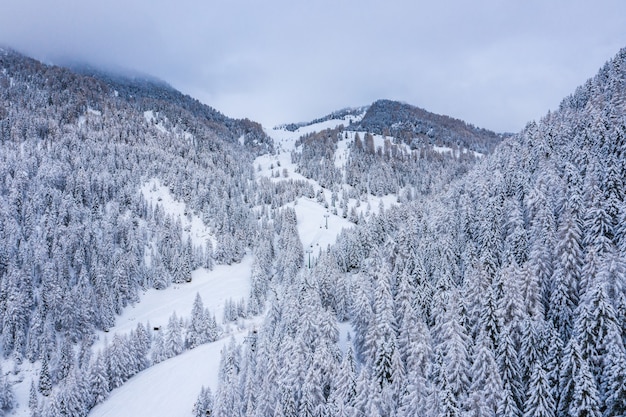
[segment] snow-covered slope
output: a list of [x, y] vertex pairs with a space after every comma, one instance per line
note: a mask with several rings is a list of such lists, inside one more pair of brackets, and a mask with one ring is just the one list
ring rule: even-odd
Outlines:
[[[159, 417], [182, 416], [190, 415], [195, 400], [202, 386], [209, 387], [215, 392], [217, 385], [217, 378], [221, 349], [230, 339], [223, 339], [216, 342], [200, 346], [145, 370], [131, 379], [122, 387], [113, 391], [107, 400], [93, 409], [89, 415], [93, 417], [129, 417], [146, 416]], [[239, 332], [235, 339], [241, 342], [244, 333]]]
[[[277, 151], [275, 155], [265, 154], [257, 157], [254, 163], [257, 177], [267, 177], [274, 181], [279, 181], [288, 178], [306, 180], [314, 186], [316, 194], [321, 190], [324, 194], [327, 202], [331, 200], [331, 191], [320, 186], [315, 180], [309, 179], [296, 172], [297, 165], [292, 162], [292, 154], [301, 152], [301, 147], [296, 147], [296, 143], [302, 136], [328, 129], [334, 129], [341, 125], [346, 126], [351, 120], [354, 124], [362, 119], [366, 112], [356, 115], [347, 115], [340, 118], [326, 120], [318, 123], [308, 124], [292, 131], [282, 127], [277, 127], [270, 131], [265, 132], [272, 137]], [[365, 204], [359, 204], [356, 199], [349, 199], [348, 209], [354, 207], [357, 213], [368, 213], [367, 202], [369, 202], [370, 212], [378, 211], [381, 201], [385, 208], [389, 208], [397, 199], [395, 195], [389, 195], [381, 197], [369, 195]], [[350, 145], [354, 140], [356, 133], [363, 137], [366, 132], [345, 131], [341, 138], [337, 143], [337, 149], [335, 153], [335, 166], [342, 169], [349, 157]], [[352, 223], [339, 221], [340, 217], [331, 215], [330, 220], [338, 224], [338, 229], [352, 225]], [[375, 147], [383, 147], [385, 139], [382, 135], [373, 135]], [[305, 245], [307, 241], [301, 233], [302, 240]], [[323, 218], [324, 211], [317, 214]], [[286, 169], [287, 177], [283, 176]], [[349, 187], [343, 184], [344, 189]], [[300, 222], [302, 216], [298, 216]]]

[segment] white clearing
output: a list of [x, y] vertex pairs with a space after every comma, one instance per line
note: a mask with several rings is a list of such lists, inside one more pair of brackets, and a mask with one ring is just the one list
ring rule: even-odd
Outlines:
[[161, 183], [159, 179], [152, 178], [141, 187], [141, 193], [148, 204], [154, 206], [161, 205], [167, 214], [176, 218], [180, 219], [183, 229], [183, 239], [186, 240], [190, 236], [193, 246], [204, 246], [207, 239], [211, 239], [212, 244], [215, 249], [216, 240], [210, 233], [209, 229], [198, 215], [187, 211], [185, 203], [175, 200], [168, 188]]
[[167, 130], [163, 125], [158, 122], [157, 113], [156, 115], [154, 111], [150, 110], [149, 111], [145, 111], [143, 114], [146, 121], [149, 124], [153, 123], [153, 125], [161, 132], [166, 134]]

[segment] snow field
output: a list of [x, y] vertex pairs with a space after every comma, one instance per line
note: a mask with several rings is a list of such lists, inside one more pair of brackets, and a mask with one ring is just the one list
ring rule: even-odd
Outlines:
[[198, 215], [187, 211], [185, 203], [176, 200], [171, 194], [168, 188], [161, 183], [160, 180], [153, 178], [146, 182], [141, 188], [141, 193], [148, 204], [154, 206], [161, 205], [165, 212], [171, 216], [180, 219], [183, 229], [183, 243], [189, 236], [194, 246], [204, 246], [207, 239], [211, 239], [212, 244], [215, 249], [216, 241], [215, 237], [211, 235], [209, 229]]
[[[225, 338], [215, 342], [203, 345], [162, 362], [143, 371], [128, 381], [121, 387], [111, 392], [108, 399], [94, 408], [89, 415], [93, 417], [132, 417], [143, 416], [162, 417], [185, 416], [190, 415], [194, 404], [202, 386], [211, 388], [214, 394], [217, 389], [219, 364], [223, 347], [229, 343], [230, 338]], [[236, 341], [240, 343], [248, 332], [240, 331], [235, 337]]]
[[167, 129], [162, 125], [158, 123], [157, 117], [154, 111], [150, 110], [144, 112], [144, 118], [149, 124], [155, 121], [154, 125], [160, 132], [165, 133], [167, 132]]
[[215, 315], [218, 324], [222, 324], [224, 301], [231, 299], [235, 301], [248, 297], [250, 289], [250, 283], [249, 279], [253, 257], [249, 254], [240, 263], [231, 265], [216, 265], [212, 272], [202, 268], [192, 271], [192, 281], [188, 283], [174, 284], [163, 290], [150, 289], [144, 292], [139, 303], [134, 306], [127, 307], [120, 316], [116, 318], [116, 325], [110, 329], [108, 333], [99, 332], [99, 339], [94, 346], [94, 349], [103, 348], [105, 339], [111, 340], [114, 334], [128, 334], [135, 329], [138, 323], [144, 324], [149, 323], [151, 328], [162, 326], [164, 330], [170, 317], [174, 311], [179, 318], [187, 319], [191, 317], [191, 312], [196, 294], [200, 294], [205, 307]]
[[[174, 284], [163, 290], [150, 289], [144, 292], [139, 303], [124, 310], [108, 333], [100, 332], [93, 348], [95, 352], [105, 346], [105, 341], [110, 341], [114, 334], [129, 334], [139, 323], [150, 324], [150, 332], [155, 327], [165, 328], [170, 317], [175, 311], [179, 318], [189, 319], [196, 294], [200, 294], [205, 308], [215, 314], [217, 323], [223, 326], [225, 331], [224, 337], [218, 341], [200, 346], [157, 364], [137, 374], [122, 386], [112, 391], [109, 397], [90, 412], [89, 416], [131, 416], [146, 415], [166, 417], [191, 414], [192, 407], [202, 386], [216, 390], [221, 349], [232, 335], [240, 342], [250, 329], [260, 325], [263, 318], [259, 317], [226, 325], [222, 324], [224, 302], [230, 299], [236, 301], [248, 297], [250, 290], [250, 276], [253, 257], [247, 254], [240, 263], [229, 265], [217, 265], [210, 271], [202, 268], [192, 271], [192, 281], [188, 283]], [[184, 238], [190, 236], [194, 245], [203, 245], [208, 237], [214, 240], [206, 226], [198, 216], [186, 212], [186, 205], [174, 199], [169, 190], [156, 179], [151, 179], [140, 188], [148, 203], [161, 204], [167, 214], [180, 218], [185, 233]], [[29, 398], [27, 386], [25, 398]]]

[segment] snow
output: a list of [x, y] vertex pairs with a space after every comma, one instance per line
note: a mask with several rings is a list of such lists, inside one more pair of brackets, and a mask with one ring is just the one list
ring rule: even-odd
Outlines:
[[211, 234], [208, 227], [204, 223], [200, 217], [187, 210], [185, 202], [176, 201], [171, 194], [169, 189], [161, 183], [159, 179], [152, 178], [141, 187], [141, 193], [148, 204], [153, 206], [161, 205], [165, 212], [175, 218], [179, 218], [183, 227], [183, 239], [185, 240], [190, 236], [193, 246], [204, 246], [207, 239], [211, 239], [214, 248], [216, 244], [216, 239]]
[[355, 334], [353, 326], [350, 322], [343, 322], [338, 324], [339, 334], [339, 338], [338, 345], [342, 352], [346, 352], [353, 336]]
[[[313, 248], [313, 254], [316, 255], [320, 249], [325, 250], [327, 246], [333, 244], [343, 228], [348, 228], [353, 226], [353, 224], [340, 216], [334, 215], [313, 199], [302, 197], [297, 200], [297, 204], [289, 204], [296, 210], [298, 233], [305, 249]], [[328, 215], [328, 230], [326, 227], [326, 220], [325, 215]]]
[[[216, 342], [201, 346], [158, 364], [136, 375], [121, 387], [113, 391], [107, 400], [92, 410], [90, 417], [148, 415], [157, 416], [189, 415], [202, 386], [209, 386], [215, 392], [217, 385], [218, 370], [221, 350], [231, 337], [227, 336]], [[231, 265], [218, 265], [211, 271], [199, 269], [192, 272], [192, 282], [174, 285], [164, 290], [151, 289], [141, 294], [141, 302], [124, 310], [108, 333], [100, 332], [93, 350], [102, 349], [106, 340], [111, 340], [115, 333], [126, 334], [137, 327], [137, 323], [150, 324], [151, 328], [165, 325], [174, 311], [180, 317], [189, 318], [195, 296], [199, 292], [205, 306], [216, 315], [217, 322], [221, 323], [225, 300], [247, 298], [250, 290], [251, 255], [247, 255], [240, 263]], [[298, 221], [298, 232], [305, 248], [313, 248], [312, 261], [316, 258], [319, 251], [334, 243], [341, 230], [354, 225], [340, 216], [334, 215], [317, 200], [302, 197], [288, 205], [295, 209]], [[167, 214], [180, 218], [184, 231], [184, 238], [190, 236], [194, 245], [201, 245], [209, 238], [215, 241], [208, 228], [197, 215], [188, 212], [185, 204], [175, 199], [167, 188], [155, 177], [145, 182], [140, 191], [148, 203], [153, 205], [160, 204]], [[290, 178], [307, 179], [294, 172], [296, 166], [291, 163], [290, 153], [301, 131], [288, 135], [276, 135], [282, 138], [283, 151], [277, 155], [262, 155], [255, 162], [255, 167], [261, 164], [263, 168], [256, 177], [271, 176], [270, 164], [274, 163], [275, 169], [288, 168]], [[240, 342], [252, 327], [260, 325], [263, 315], [255, 318], [227, 326], [226, 330]], [[345, 324], [340, 336], [345, 340], [350, 326]], [[330, 202], [330, 191], [324, 190], [326, 200]], [[306, 180], [313, 183], [316, 189], [322, 189], [313, 180]], [[324, 214], [328, 214], [328, 230], [326, 224]], [[144, 116], [151, 120], [151, 112]]]
[[[315, 181], [295, 172], [297, 165], [291, 162], [291, 152], [300, 152], [302, 148], [296, 148], [296, 141], [303, 135], [347, 124], [347, 120], [351, 118], [356, 121], [363, 117], [364, 113], [359, 116], [347, 116], [342, 119], [335, 119], [301, 127], [293, 132], [287, 130], [283, 128], [278, 128], [265, 132], [272, 137], [278, 150], [276, 155], [267, 154], [257, 157], [254, 163], [257, 178], [266, 177], [274, 181], [282, 181], [292, 179], [307, 181], [313, 185], [316, 194], [322, 189], [327, 203], [331, 202], [331, 191], [323, 188]], [[298, 231], [302, 242], [305, 249], [313, 249], [313, 254], [317, 254], [320, 249], [326, 249], [328, 245], [333, 244], [342, 229], [354, 226], [354, 224], [340, 216], [332, 214], [332, 210], [316, 200], [301, 196], [296, 202], [287, 205], [295, 209], [298, 223]], [[350, 199], [348, 203], [348, 210], [355, 206], [357, 214], [363, 214], [366, 218], [372, 213], [378, 212], [380, 201], [386, 209], [397, 203], [395, 194], [381, 197], [369, 195], [366, 202], [357, 203], [357, 199]], [[350, 147], [357, 133], [364, 139], [365, 132], [359, 132], [345, 131], [337, 143], [334, 164], [339, 168], [343, 168], [349, 157]], [[383, 147], [386, 137], [381, 135], [373, 135], [376, 147]], [[283, 177], [282, 172], [285, 168], [288, 173], [288, 178]], [[273, 177], [276, 170], [280, 173], [280, 177]], [[326, 229], [326, 219], [324, 215], [328, 215], [328, 229]], [[341, 212], [337, 202], [337, 212]], [[369, 201], [370, 208], [369, 213], [367, 206]]]
[[366, 113], [365, 109], [360, 115], [347, 115], [343, 117], [331, 119], [323, 122], [315, 123], [300, 127], [296, 131], [292, 132], [289, 131], [283, 127], [275, 127], [272, 132], [266, 132], [267, 134], [275, 139], [282, 137], [290, 137], [296, 134], [296, 138], [308, 133], [318, 132], [327, 129], [333, 129], [341, 125], [348, 126], [350, 122], [355, 123], [361, 121]]
[[[13, 385], [13, 389], [17, 403], [11, 415], [22, 417], [31, 416], [30, 409], [28, 405], [28, 401], [31, 381], [38, 382], [40, 365], [40, 362], [32, 363], [25, 359], [23, 363], [16, 368], [13, 360], [6, 360], [2, 362], [2, 369], [5, 374], [7, 374], [8, 379]], [[11, 372], [16, 369], [20, 369], [18, 374]]]
[[89, 107], [88, 106], [86, 113], [83, 115], [79, 116], [77, 123], [79, 127], [82, 127], [90, 117], [97, 116], [101, 116], [102, 112], [98, 110], [93, 109]]
[[[93, 409], [88, 416], [95, 417], [120, 417], [151, 416], [155, 417], [190, 416], [194, 404], [202, 386], [210, 387], [214, 394], [217, 389], [217, 378], [222, 348], [229, 343], [229, 337], [216, 342], [203, 345], [151, 367], [132, 378], [120, 388], [112, 392], [107, 400]], [[238, 342], [242, 341], [245, 333], [241, 332], [235, 337]]]
[[[111, 392], [110, 397], [91, 411], [90, 416], [130, 416], [145, 415], [158, 416], [189, 415], [202, 385], [216, 391], [221, 349], [233, 334], [240, 342], [250, 329], [258, 325], [264, 317], [258, 317], [225, 326], [226, 336], [219, 341], [201, 346], [151, 367], [136, 375], [121, 387]], [[229, 265], [218, 265], [211, 271], [200, 268], [192, 272], [192, 282], [173, 285], [163, 290], [150, 289], [141, 295], [141, 302], [124, 310], [108, 333], [100, 332], [94, 350], [101, 349], [107, 339], [111, 340], [114, 334], [127, 334], [140, 323], [150, 323], [151, 328], [166, 325], [173, 311], [180, 317], [189, 319], [196, 294], [200, 294], [205, 307], [215, 314], [219, 325], [222, 321], [225, 300], [247, 298], [250, 291], [249, 277], [253, 258], [248, 254], [240, 263]], [[189, 213], [185, 217], [186, 205], [174, 199], [168, 189], [158, 179], [152, 178], [144, 184], [140, 191], [149, 203], [162, 205], [166, 213], [180, 217], [184, 228], [194, 244], [203, 244], [206, 238], [210, 236], [208, 229], [199, 217]], [[23, 398], [28, 398], [28, 387]]]
[[[433, 150], [441, 154], [445, 154], [452, 155], [453, 153], [456, 158], [460, 157], [460, 154], [458, 150], [456, 151], [449, 147], [433, 145]], [[483, 154], [475, 151], [471, 151], [475, 157], [480, 157], [484, 156]], [[468, 152], [470, 152], [467, 148], [463, 148], [461, 151], [464, 155]]]
[[150, 110], [143, 112], [144, 118], [148, 124], [152, 123], [154, 120], [154, 127], [156, 127], [160, 132], [165, 133], [167, 132], [166, 128], [161, 124], [158, 121], [157, 115], [154, 111]]
[[344, 168], [349, 156], [349, 147], [352, 142], [353, 144], [355, 132], [348, 132], [348, 137], [349, 138], [345, 139], [345, 135], [342, 135], [342, 139], [337, 143], [337, 148], [335, 152], [335, 159], [334, 161], [335, 167], [342, 169]]
[[143, 113], [146, 122], [151, 123], [155, 118], [155, 114], [152, 110], [148, 110]]
[[114, 334], [127, 334], [136, 327], [138, 323], [150, 323], [150, 327], [166, 326], [169, 318], [175, 311], [178, 317], [190, 318], [193, 304], [196, 294], [200, 294], [205, 307], [215, 314], [218, 324], [222, 322], [224, 302], [229, 299], [238, 300], [249, 297], [250, 285], [249, 279], [253, 257], [249, 254], [240, 263], [231, 265], [216, 265], [212, 272], [201, 268], [192, 272], [192, 282], [172, 285], [164, 290], [150, 289], [142, 294], [140, 303], [125, 309], [121, 315], [117, 317], [115, 326], [110, 329], [108, 333], [99, 332], [99, 340], [93, 348], [102, 348], [104, 343], [105, 339], [111, 340]]

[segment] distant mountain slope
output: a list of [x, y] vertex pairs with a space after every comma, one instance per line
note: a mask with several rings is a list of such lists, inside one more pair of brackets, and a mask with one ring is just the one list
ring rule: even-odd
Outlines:
[[435, 114], [411, 105], [389, 100], [379, 100], [370, 105], [361, 121], [348, 126], [348, 130], [361, 131], [392, 136], [413, 147], [417, 147], [423, 143], [437, 144], [450, 147], [461, 146], [484, 154], [492, 152], [496, 145], [501, 141], [503, 136], [488, 130], [475, 127], [462, 121], [448, 116]]
[[203, 121], [214, 130], [219, 131], [221, 136], [236, 140], [243, 137], [245, 145], [259, 154], [272, 151], [272, 140], [264, 133], [260, 124], [246, 119], [233, 119], [187, 95], [183, 94], [163, 81], [145, 76], [129, 76], [107, 72], [88, 66], [76, 66], [72, 68], [76, 73], [86, 75], [102, 81], [123, 98], [134, 103], [140, 108], [146, 110], [156, 110], [163, 113], [171, 120], [177, 120], [189, 130], [193, 131], [198, 120]]
[[[347, 185], [346, 194], [352, 197], [367, 199], [368, 195], [381, 196], [395, 194], [399, 202], [437, 192], [467, 171], [485, 153], [474, 150], [485, 148], [478, 143], [492, 147], [504, 136], [470, 126], [460, 121], [437, 115], [400, 103], [381, 100], [370, 106], [336, 111], [307, 123], [288, 124], [274, 128], [274, 132], [292, 132], [301, 135], [291, 153], [291, 160], [297, 164], [297, 172], [316, 181], [325, 188], [333, 190], [336, 194]], [[416, 133], [417, 129], [406, 131], [407, 126], [429, 126], [426, 140]], [[394, 128], [388, 129], [385, 124]], [[404, 120], [403, 124], [396, 120]]]

